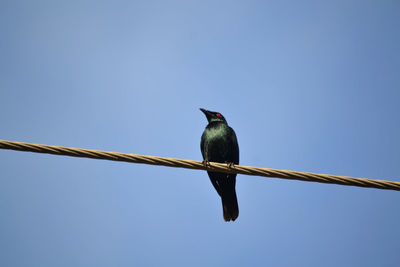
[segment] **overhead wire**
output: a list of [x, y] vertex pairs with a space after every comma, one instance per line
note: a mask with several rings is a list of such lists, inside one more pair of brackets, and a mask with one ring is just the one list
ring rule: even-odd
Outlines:
[[230, 173], [276, 178], [314, 182], [352, 186], [364, 187], [400, 191], [400, 182], [374, 179], [343, 176], [286, 170], [237, 165], [223, 163], [209, 162], [173, 158], [125, 153], [88, 149], [29, 143], [4, 140], [0, 140], [0, 149], [5, 149], [30, 152], [77, 157], [126, 162], [166, 166], [183, 168], [204, 170], [217, 172]]

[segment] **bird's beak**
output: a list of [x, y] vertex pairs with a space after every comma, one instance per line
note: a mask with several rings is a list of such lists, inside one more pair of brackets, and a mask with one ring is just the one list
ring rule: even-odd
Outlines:
[[211, 117], [211, 115], [209, 111], [205, 109], [201, 108], [199, 109], [204, 113], [207, 118], [208, 122]]

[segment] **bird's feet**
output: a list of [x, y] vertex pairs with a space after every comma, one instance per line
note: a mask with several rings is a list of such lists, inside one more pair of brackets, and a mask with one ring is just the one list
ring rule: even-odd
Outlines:
[[[224, 162], [226, 163], [228, 168], [231, 169], [234, 167], [234, 163], [232, 162]], [[227, 173], [227, 178], [228, 180], [231, 176], [231, 175]]]
[[228, 168], [233, 168], [235, 164], [232, 162], [224, 162], [226, 163]]
[[210, 162], [207, 160], [203, 160], [202, 162], [203, 166], [207, 168], [210, 167]]

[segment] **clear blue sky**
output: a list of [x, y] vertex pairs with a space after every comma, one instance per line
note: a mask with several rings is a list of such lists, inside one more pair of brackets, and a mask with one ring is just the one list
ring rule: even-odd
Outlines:
[[[0, 99], [1, 139], [200, 160], [200, 136], [207, 122], [199, 107], [221, 112], [235, 130], [239, 139], [241, 164], [245, 165], [392, 180], [399, 181], [400, 135], [399, 103], [400, 95], [400, 5], [399, 1], [139, 1], [4, 1], [0, 2]], [[201, 171], [0, 150], [0, 266], [395, 266], [399, 264], [400, 231], [399, 192], [238, 175], [237, 182], [240, 216], [234, 223], [223, 222], [221, 203], [205, 172]]]

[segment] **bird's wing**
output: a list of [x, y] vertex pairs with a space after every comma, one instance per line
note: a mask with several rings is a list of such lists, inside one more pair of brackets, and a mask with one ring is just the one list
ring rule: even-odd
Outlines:
[[200, 145], [201, 151], [203, 158], [204, 160], [205, 158], [204, 143], [204, 141], [205, 137], [204, 139], [204, 132], [201, 138], [201, 142]]
[[237, 138], [235, 133], [231, 127], [232, 132], [231, 137], [231, 144], [233, 159], [232, 159], [234, 164], [239, 164], [239, 148]]
[[221, 195], [221, 186], [219, 182], [220, 180], [219, 176], [223, 175], [221, 173], [211, 172], [207, 172], [211, 182], [217, 192], [220, 197]]

